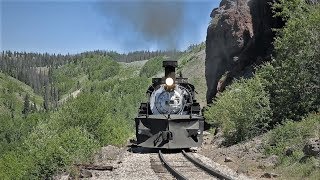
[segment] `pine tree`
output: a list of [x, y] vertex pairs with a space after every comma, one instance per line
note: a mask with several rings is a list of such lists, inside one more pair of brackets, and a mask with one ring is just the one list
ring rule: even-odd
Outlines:
[[47, 112], [49, 109], [49, 92], [48, 85], [45, 85], [44, 98], [43, 107]]
[[24, 115], [25, 119], [30, 111], [30, 105], [29, 94], [26, 94], [24, 100], [24, 107], [22, 113]]
[[32, 112], [36, 112], [37, 110], [36, 101], [35, 97], [33, 97], [32, 102], [33, 102], [32, 106], [30, 105], [31, 106], [31, 110]]

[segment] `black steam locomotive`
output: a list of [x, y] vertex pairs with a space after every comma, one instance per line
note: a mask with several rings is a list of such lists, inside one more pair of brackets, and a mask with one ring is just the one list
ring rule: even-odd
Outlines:
[[203, 138], [204, 119], [201, 113], [200, 105], [196, 102], [194, 86], [188, 83], [188, 78], [176, 77], [175, 69], [177, 66], [177, 61], [164, 61], [163, 66], [165, 69], [165, 76], [161, 78], [152, 78], [152, 84], [148, 89], [146, 93], [148, 97], [148, 102], [144, 103], [141, 103], [138, 115], [135, 119], [137, 144], [138, 146], [150, 148], [155, 148], [174, 149], [196, 147], [201, 146]]

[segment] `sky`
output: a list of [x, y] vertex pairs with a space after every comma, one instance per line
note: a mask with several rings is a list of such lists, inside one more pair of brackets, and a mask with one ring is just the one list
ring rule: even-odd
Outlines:
[[0, 50], [10, 50], [15, 51], [59, 53], [64, 54], [70, 53], [71, 54], [94, 50], [112, 50], [122, 53], [138, 50], [159, 50], [174, 49], [185, 50], [189, 45], [199, 43], [205, 41], [207, 27], [210, 21], [210, 14], [213, 8], [218, 7], [220, 0], [166, 0], [162, 1], [158, 0], [117, 0], [48, 0], [0, 0], [0, 22], [1, 26], [0, 33]]

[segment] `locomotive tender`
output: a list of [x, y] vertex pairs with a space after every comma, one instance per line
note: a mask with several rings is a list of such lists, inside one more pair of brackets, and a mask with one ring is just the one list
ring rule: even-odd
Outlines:
[[165, 76], [161, 78], [152, 78], [152, 84], [148, 89], [146, 93], [149, 102], [141, 103], [138, 115], [135, 119], [137, 145], [142, 147], [151, 148], [176, 149], [195, 147], [201, 146], [203, 139], [204, 122], [199, 103], [196, 102], [194, 86], [188, 83], [188, 78], [176, 77], [175, 70], [177, 66], [177, 61], [163, 61], [163, 66], [165, 69]]

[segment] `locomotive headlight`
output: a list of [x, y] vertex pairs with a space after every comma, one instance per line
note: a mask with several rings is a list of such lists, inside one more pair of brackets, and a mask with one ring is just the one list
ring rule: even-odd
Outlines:
[[165, 82], [167, 86], [172, 86], [174, 82], [174, 81], [171, 77], [167, 77], [169, 78], [166, 78]]

